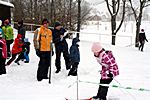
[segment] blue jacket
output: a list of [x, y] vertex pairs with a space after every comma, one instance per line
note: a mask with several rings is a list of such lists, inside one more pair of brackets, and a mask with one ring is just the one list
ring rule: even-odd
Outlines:
[[79, 45], [76, 43], [80, 41], [78, 38], [74, 38], [72, 42], [72, 44], [70, 48], [70, 55], [71, 63], [79, 62], [78, 63], [80, 62], [80, 56]]
[[0, 27], [0, 32], [3, 36], [2, 30]]

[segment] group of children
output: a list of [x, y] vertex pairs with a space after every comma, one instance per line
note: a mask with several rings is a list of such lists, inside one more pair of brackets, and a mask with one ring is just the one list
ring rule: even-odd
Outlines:
[[[30, 45], [30, 41], [29, 43], [28, 38], [24, 38], [24, 40], [22, 40], [22, 35], [20, 34], [19, 33], [15, 39], [12, 49], [11, 54], [12, 52], [12, 57], [10, 59], [6, 64], [6, 66], [10, 65], [15, 59], [15, 64], [16, 62], [19, 66], [20, 65], [19, 61], [22, 60], [26, 59], [25, 60], [24, 62], [27, 63], [29, 63], [29, 57]], [[16, 57], [16, 56], [18, 56], [17, 60]]]
[[[12, 55], [8, 62], [6, 64], [7, 54], [7, 47], [5, 39], [2, 38], [2, 32], [0, 32], [0, 75], [2, 74], [6, 74], [6, 70], [5, 66], [9, 66], [15, 59], [15, 64], [16, 62], [19, 66], [20, 65], [19, 61], [22, 59], [23, 61], [25, 58], [25, 61], [23, 62], [28, 63], [29, 61], [29, 57], [30, 45], [30, 41], [29, 43], [28, 38], [25, 38], [23, 41], [21, 37], [22, 37], [21, 34], [18, 34], [14, 41], [14, 42], [11, 52]], [[18, 56], [18, 57], [16, 60], [16, 56]]]

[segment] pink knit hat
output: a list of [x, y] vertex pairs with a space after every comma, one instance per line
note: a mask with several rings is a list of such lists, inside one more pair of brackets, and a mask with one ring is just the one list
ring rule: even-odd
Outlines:
[[94, 42], [91, 49], [93, 53], [94, 52], [100, 52], [102, 49], [102, 47], [100, 43], [98, 42]]

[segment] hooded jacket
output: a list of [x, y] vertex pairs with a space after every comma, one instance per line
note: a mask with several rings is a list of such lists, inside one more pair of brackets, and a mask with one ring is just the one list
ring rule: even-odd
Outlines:
[[5, 26], [2, 27], [3, 34], [3, 38], [7, 40], [11, 40], [15, 38], [14, 37], [13, 28], [9, 25]]
[[72, 42], [72, 44], [70, 48], [70, 55], [71, 63], [79, 62], [78, 63], [80, 62], [80, 58], [79, 45], [76, 43], [80, 41], [78, 38], [74, 38]]
[[104, 79], [110, 79], [110, 77], [108, 77], [108, 75], [110, 72], [113, 76], [114, 77], [118, 75], [119, 75], [119, 73], [118, 66], [112, 53], [112, 51], [102, 51], [104, 52], [100, 53], [98, 57], [96, 57], [97, 60], [100, 65], [101, 63], [102, 69], [100, 75], [101, 73], [101, 78]]
[[22, 38], [21, 34], [18, 34], [16, 40], [15, 38], [14, 44], [12, 48], [12, 54], [17, 54], [21, 52], [22, 51], [23, 41], [22, 43]]
[[7, 50], [6, 41], [4, 39], [0, 39], [0, 43], [1, 45], [0, 49], [2, 50], [2, 58], [7, 58]]

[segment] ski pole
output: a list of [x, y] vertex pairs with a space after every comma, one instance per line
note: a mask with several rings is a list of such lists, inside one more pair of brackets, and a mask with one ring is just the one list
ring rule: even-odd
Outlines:
[[52, 43], [50, 43], [50, 48], [51, 46], [50, 53], [50, 62], [49, 75], [49, 84], [51, 84], [51, 66], [52, 54], [53, 46], [52, 48]]

